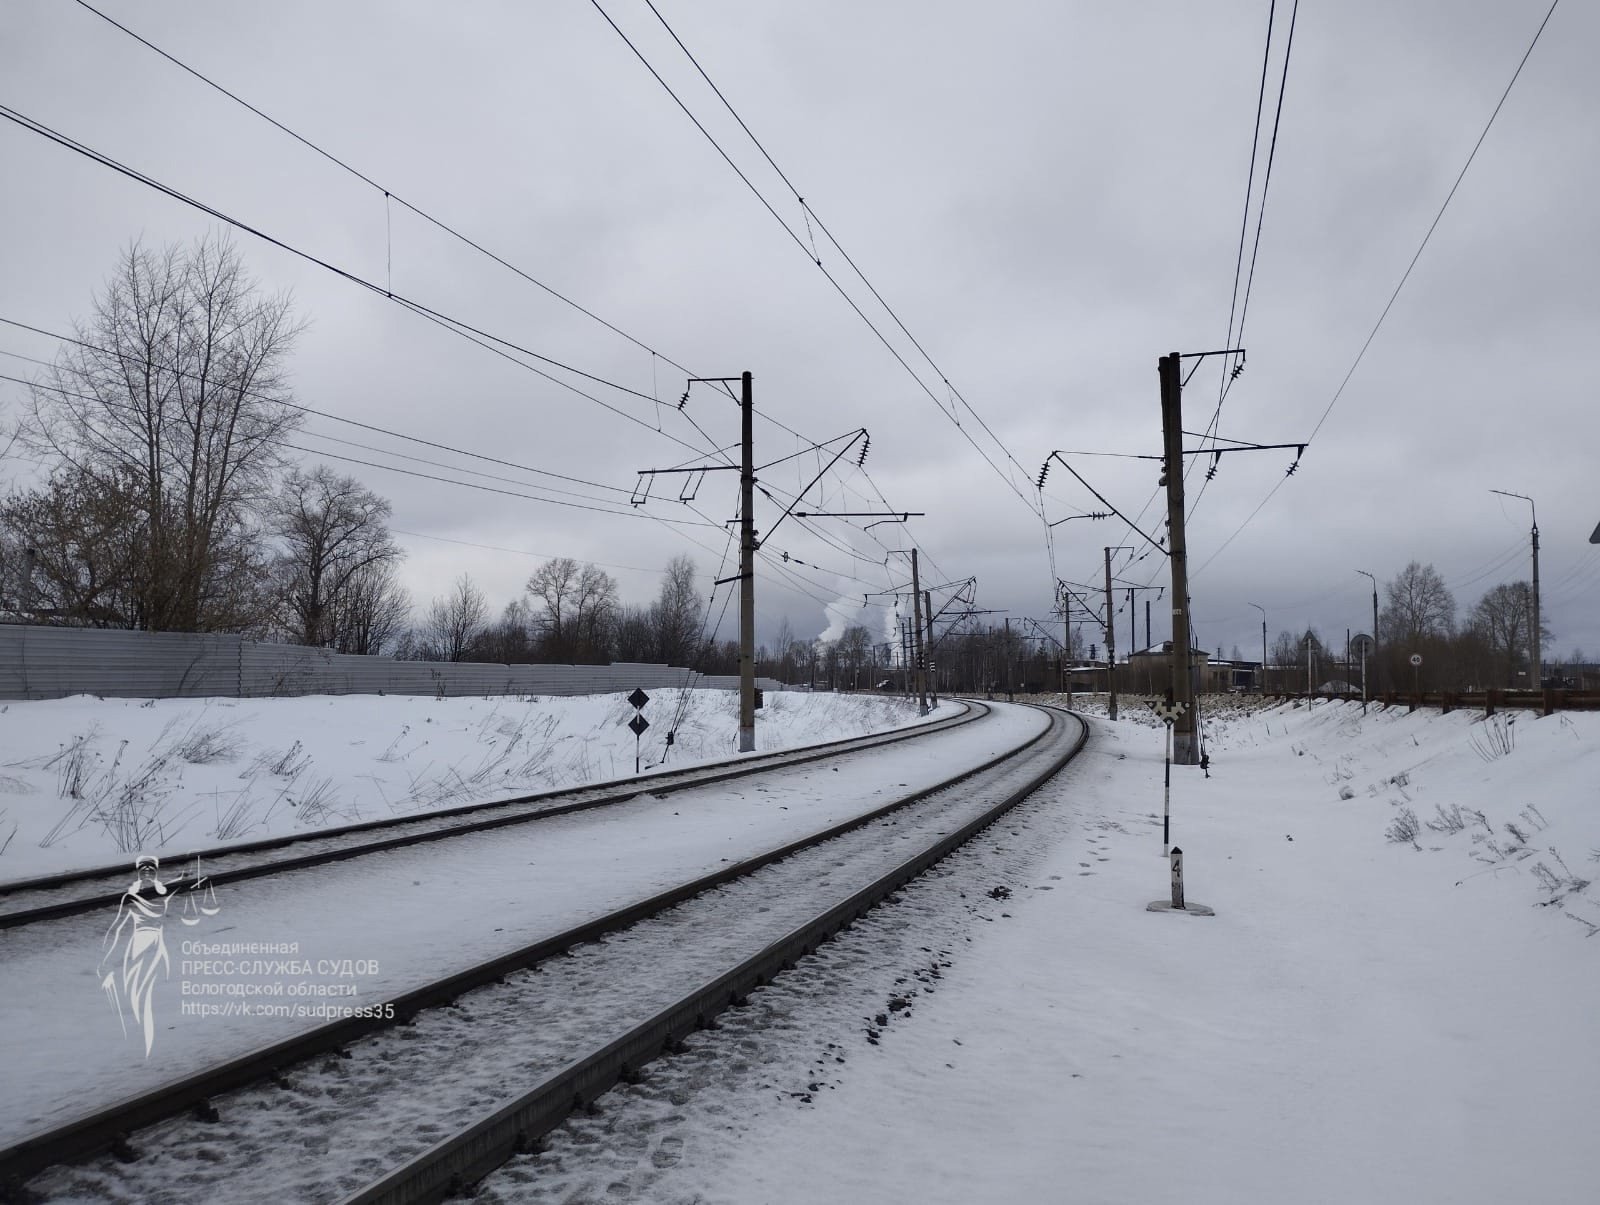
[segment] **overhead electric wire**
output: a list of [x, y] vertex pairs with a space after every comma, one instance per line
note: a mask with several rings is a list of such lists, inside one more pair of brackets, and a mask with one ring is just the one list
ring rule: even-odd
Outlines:
[[751, 141], [795, 197], [809, 221], [813, 220], [879, 304], [938, 376], [940, 380], [962, 403], [1011, 462], [1027, 477], [1027, 472], [988, 426], [983, 418], [951, 383], [946, 375], [824, 223], [813, 207], [809, 206], [797, 188], [776, 162], [734, 107], [662, 15], [652, 0], [646, 0], [647, 6]]
[[[837, 279], [810, 250], [805, 243], [789, 224], [776, 210], [771, 203], [743, 170], [738, 165], [670, 85], [638, 47], [616, 23], [598, 0], [591, 0], [591, 4], [613, 30], [645, 67], [705, 138], [768, 212], [779, 224], [794, 243], [817, 266], [829, 283], [886, 348], [942, 413], [953, 422], [969, 443], [1022, 501], [1031, 511], [1035, 506], [1018, 487], [1013, 479], [999, 467], [963, 427], [954, 411], [954, 407], [947, 408], [910, 365], [901, 353], [890, 341]], [[962, 401], [978, 420], [985, 430], [1009, 459], [1015, 464], [1015, 460], [988, 428], [963, 397]], [[852, 262], [851, 265], [867, 284], [868, 288], [904, 332], [904, 326], [878, 295], [876, 291]], [[837, 242], [818, 219], [818, 225], [835, 245], [847, 262], [851, 262]], [[959, 397], [959, 393], [941, 373], [941, 382], [951, 389], [952, 393]], [[938, 373], [938, 367], [929, 359], [930, 363]], [[744, 124], [735, 112], [735, 118]], [[764, 147], [761, 154], [766, 155]], [[923, 351], [918, 344], [919, 352]], [[803, 198], [799, 198], [803, 206]], [[911, 341], [916, 345], [914, 337]], [[906, 337], [910, 338], [908, 330]], [[696, 69], [700, 70], [696, 62]], [[661, 14], [657, 13], [658, 20]], [[789, 185], [792, 191], [794, 186]], [[670, 26], [667, 31], [671, 33]], [[712, 84], [714, 91], [716, 85]], [[787, 177], [784, 182], [788, 184]], [[701, 71], [703, 78], [705, 73]], [[694, 62], [691, 54], [690, 59]], [[753, 141], [755, 136], [751, 135]], [[724, 98], [723, 103], [727, 103]]]
[[[103, 20], [169, 62], [383, 195], [386, 202], [391, 200], [509, 271], [636, 346], [690, 376], [696, 375], [680, 363], [542, 281], [445, 221], [404, 198], [351, 164], [272, 116], [207, 75], [84, 0], [76, 0], [82, 8]], [[771, 415], [756, 408], [755, 414], [798, 438], [804, 438]], [[694, 419], [686, 414], [688, 420], [709, 444], [715, 444]], [[727, 382], [714, 382], [732, 399], [734, 394]]]
[[1429, 226], [1419, 246], [1347, 373], [1313, 429], [1310, 438], [1314, 439], [1344, 391], [1411, 274], [1482, 145], [1560, 1], [1552, 0], [1551, 4], [1511, 77], [1441, 206]]
[[[1268, 79], [1276, 0], [1270, 0], [1267, 32], [1265, 41], [1252, 140], [1252, 147], [1238, 243], [1227, 332], [1223, 345], [1224, 349], [1233, 347], [1234, 328], [1243, 264], [1243, 256], [1254, 189], [1254, 174], [1258, 152], [1266, 83]], [[1228, 360], [1223, 357], [1217, 409], [1219, 413], [1227, 389]], [[1215, 425], [1215, 415], [1208, 431]]]
[[[1249, 270], [1239, 316], [1237, 339], [1242, 345], [1244, 335], [1272, 174], [1296, 24], [1299, 0], [1294, 0], [1285, 46], [1283, 64], [1261, 196], [1257, 209], [1257, 220]], [[1223, 397], [1231, 386], [1231, 379], [1224, 376]], [[1228, 367], [1224, 357], [1223, 366]]]
[[[1237, 333], [1234, 327], [1234, 315], [1231, 303], [1228, 334], [1223, 348], [1243, 347], [1245, 326], [1258, 256], [1280, 125], [1298, 10], [1298, 0], [1294, 0], [1289, 25], [1262, 189], [1256, 212], [1256, 228], [1242, 303], [1239, 307]], [[1229, 371], [1230, 356], [1223, 355], [1218, 400], [1202, 440], [1215, 441], [1222, 407], [1238, 373]], [[1262, 102], [1270, 57], [1275, 4], [1272, 0], [1262, 71], [1261, 91], [1258, 97], [1249, 179], [1253, 176], [1259, 142]], [[1234, 300], [1238, 301], [1239, 271], [1250, 210], [1251, 186], [1247, 178], [1247, 188], [1239, 249], [1240, 254], [1234, 278]], [[1208, 472], [1188, 509], [1186, 519], [1192, 518], [1212, 479], [1212, 474]]]
[[[1422, 254], [1459, 188], [1527, 62], [1560, 2], [1553, 0], [1459, 172], [1402, 275], [1339, 385], [1312, 430], [1305, 446], [1309, 448], [1342, 396], [1410, 277]], [[1286, 475], [1279, 479], [1266, 496], [1234, 531], [1190, 576], [1196, 576], [1217, 558], [1254, 519], [1288, 479]]]
[[[506, 460], [346, 417], [254, 390], [241, 390], [241, 396], [257, 399], [321, 418], [457, 455], [541, 476], [545, 476], [625, 495], [629, 493], [627, 489]], [[1, 316], [0, 323], [120, 359], [123, 355], [119, 351]], [[62, 368], [58, 364], [13, 352], [0, 350], [2, 354], [54, 369]], [[180, 377], [200, 379], [199, 374], [174, 367], [168, 367], [163, 370]], [[75, 371], [69, 368], [61, 371]]]
[[[394, 527], [389, 527], [389, 532], [394, 535], [423, 539], [460, 545], [486, 551], [491, 551], [529, 557], [542, 560], [565, 559], [581, 559], [563, 554], [552, 554], [488, 544]], [[588, 563], [603, 568], [645, 573], [664, 577], [665, 570], [581, 558]]]
[[[657, 427], [651, 428], [648, 423], [580, 390], [570, 383], [550, 375], [507, 354], [502, 348], [509, 348], [519, 353], [533, 358], [597, 383], [605, 385], [644, 400], [651, 400], [657, 407], [659, 416], [659, 399], [619, 384], [585, 372], [570, 365], [525, 348], [463, 322], [404, 296], [393, 293], [392, 289], [380, 286], [338, 266], [322, 260], [246, 224], [206, 205], [202, 202], [158, 181], [99, 152], [65, 135], [53, 130], [14, 110], [6, 110], [0, 105], [0, 113], [33, 132], [37, 133], [92, 159], [146, 185], [164, 193], [174, 199], [190, 205], [226, 223], [234, 226], [315, 264], [344, 277], [350, 281], [388, 298], [422, 316], [465, 338], [509, 359], [523, 367], [527, 368], [563, 387], [578, 393], [582, 396], [604, 407], [649, 429], [654, 429], [663, 434], [667, 434], [659, 428], [659, 417]], [[321, 156], [383, 194], [386, 202], [393, 200], [420, 217], [491, 259], [559, 300], [599, 323], [603, 326], [644, 350], [649, 351], [652, 356], [661, 359], [686, 373], [690, 371], [680, 364], [602, 318], [531, 275], [448, 224], [400, 197], [348, 163], [277, 120], [204, 74], [107, 15], [91, 5], [79, 0], [81, 7], [99, 17], [203, 83], [240, 105]], [[355, 420], [347, 420], [335, 415], [328, 415], [308, 407], [297, 407], [311, 413], [318, 413], [335, 421], [350, 422], [358, 426], [365, 426], [375, 430], [384, 431], [369, 424], [356, 423]], [[687, 419], [707, 443], [714, 445], [715, 443], [691, 416], [686, 415]], [[800, 438], [798, 434], [771, 416], [758, 411], [761, 417]], [[429, 441], [419, 439], [418, 442], [466, 455], [476, 456], [477, 454], [463, 452], [457, 449], [452, 449], [445, 445], [434, 445]], [[507, 461], [498, 463], [507, 463], [507, 467], [513, 467], [539, 473], [546, 473], [542, 470], [527, 470], [525, 466], [510, 465]], [[732, 398], [733, 394], [726, 382], [721, 382], [723, 390]], [[626, 492], [617, 487], [598, 485], [599, 488], [621, 492]], [[357, 463], [367, 463], [348, 457], [335, 457]], [[690, 446], [668, 434], [667, 437], [689, 448]], [[396, 435], [400, 438], [412, 438], [397, 433], [385, 431], [382, 433]], [[847, 550], [852, 557], [860, 555], [853, 550]], [[486, 460], [495, 461], [493, 457], [479, 457]], [[546, 474], [560, 478], [561, 474]], [[332, 439], [334, 437], [322, 436], [320, 438]], [[690, 448], [698, 454], [700, 450]], [[397, 453], [384, 453], [394, 455], [402, 455]], [[372, 467], [393, 467], [377, 465]], [[715, 449], [711, 455], [717, 455]], [[627, 513], [618, 511], [609, 513]], [[481, 474], [488, 477], [493, 475]], [[585, 482], [585, 484], [599, 484]], [[840, 248], [842, 255], [844, 249]], [[872, 325], [869, 320], [868, 325]]]
[[[704, 521], [668, 519], [631, 509], [623, 510], [600, 505], [593, 505], [540, 495], [519, 492], [370, 461], [292, 443], [288, 439], [273, 437], [262, 442], [289, 450], [451, 485], [548, 504], [615, 516], [649, 518], [661, 523], [690, 527], [706, 526], [720, 529], [720, 525]], [[125, 409], [136, 414], [143, 411], [128, 403], [113, 403], [93, 395], [76, 393], [58, 386], [35, 382], [1, 373], [0, 380], [49, 391], [91, 402], [101, 406]], [[422, 462], [452, 471], [476, 472], [428, 461]], [[551, 488], [530, 484], [530, 488]]]
[[196, 79], [239, 105], [397, 204], [551, 296], [643, 350], [691, 376], [688, 369], [496, 253], [445, 221], [404, 198], [344, 160], [251, 103], [200, 71], [83, 0], [75, 0], [79, 5]]
[[[458, 333], [465, 332], [583, 379], [654, 404], [653, 396], [557, 360], [434, 309], [291, 244], [125, 164], [6, 105], [0, 103], [0, 117], [205, 214], [261, 240], [372, 293], [437, 322]], [[651, 430], [657, 429], [640, 418], [577, 389], [572, 384], [525, 362], [524, 367], [630, 421]]]

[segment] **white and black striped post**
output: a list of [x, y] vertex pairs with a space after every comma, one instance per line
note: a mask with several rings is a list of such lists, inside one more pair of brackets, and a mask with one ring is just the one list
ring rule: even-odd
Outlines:
[[1151, 701], [1151, 706], [1156, 715], [1164, 721], [1166, 734], [1164, 766], [1164, 795], [1162, 828], [1163, 836], [1163, 857], [1167, 857], [1170, 844], [1170, 790], [1174, 722], [1188, 710], [1182, 701], [1171, 702], [1159, 699]]
[[1170, 842], [1170, 792], [1171, 770], [1171, 748], [1173, 728], [1173, 720], [1169, 717], [1165, 722], [1166, 735], [1164, 777], [1163, 830], [1163, 856], [1167, 855]]

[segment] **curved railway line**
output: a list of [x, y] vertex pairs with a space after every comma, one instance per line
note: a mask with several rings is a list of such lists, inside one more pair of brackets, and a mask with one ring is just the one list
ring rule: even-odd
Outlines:
[[[1047, 721], [1030, 739], [975, 766], [857, 816], [395, 997], [393, 1019], [338, 1020], [166, 1085], [0, 1150], [0, 1195], [18, 1202], [65, 1195], [141, 1201], [155, 1184], [216, 1191], [218, 1199], [311, 1199], [356, 1202], [437, 1201], [462, 1191], [620, 1080], [635, 1077], [649, 1060], [680, 1048], [683, 1037], [789, 966], [1004, 814], [1062, 768], [1086, 743], [1087, 726], [1058, 709], [1037, 708]], [[104, 1153], [87, 1167], [62, 1167]]]
[[[639, 777], [477, 803], [451, 808], [188, 852], [184, 860], [199, 859], [208, 878], [217, 886], [440, 840], [625, 803], [643, 795], [664, 796], [690, 788], [752, 776], [776, 768], [801, 765], [848, 752], [861, 751], [921, 738], [980, 720], [989, 710], [984, 703], [966, 702], [962, 714], [906, 728], [725, 761], [705, 763]], [[50, 919], [116, 907], [129, 878], [128, 862], [0, 884], [0, 931]], [[166, 881], [181, 890], [190, 879], [181, 874]]]

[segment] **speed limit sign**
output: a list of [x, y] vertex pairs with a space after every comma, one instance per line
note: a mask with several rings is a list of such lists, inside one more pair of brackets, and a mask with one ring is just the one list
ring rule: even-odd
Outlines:
[[1410, 664], [1414, 667], [1419, 667], [1423, 662], [1422, 654], [1414, 653], [1409, 658]]

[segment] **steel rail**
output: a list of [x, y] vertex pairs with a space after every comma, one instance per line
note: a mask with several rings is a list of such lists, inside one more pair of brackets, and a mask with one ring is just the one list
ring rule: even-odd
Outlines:
[[[875, 733], [761, 755], [692, 766], [639, 779], [617, 780], [467, 805], [432, 812], [389, 818], [188, 853], [183, 856], [223, 861], [231, 857], [406, 826], [418, 831], [218, 871], [207, 876], [215, 886], [354, 858], [371, 854], [624, 803], [646, 794], [661, 795], [913, 739], [974, 722], [987, 714], [987, 709], [969, 704], [961, 715], [884, 733]], [[118, 889], [0, 913], [0, 931], [61, 917], [115, 907], [124, 892]], [[125, 881], [130, 870], [125, 864], [16, 881], [0, 886], [0, 903], [23, 892], [61, 890], [98, 880]], [[479, 818], [485, 811], [542, 804], [502, 815]], [[468, 817], [464, 823], [431, 828], [426, 825], [456, 817]], [[182, 888], [189, 880], [184, 875], [168, 881], [169, 887]], [[572, 795], [591, 796], [566, 803], [550, 803]]]
[[[863, 814], [710, 873], [574, 927], [378, 1003], [377, 1012], [392, 1004], [393, 1017], [371, 1016], [340, 1019], [158, 1087], [140, 1095], [30, 1137], [0, 1152], [0, 1200], [28, 1201], [26, 1181], [52, 1165], [80, 1160], [108, 1149], [120, 1158], [136, 1157], [129, 1140], [134, 1131], [190, 1110], [203, 1119], [213, 1117], [212, 1097], [273, 1077], [294, 1064], [345, 1048], [366, 1035], [411, 1022], [425, 1009], [449, 1005], [464, 993], [619, 930], [810, 847], [869, 824], [982, 773], [1031, 749], [1056, 731], [1053, 724], [1019, 746], [928, 787], [920, 789]], [[979, 702], [983, 715], [992, 710]]]
[[748, 991], [769, 981], [1007, 813], [1062, 769], [1086, 744], [1089, 726], [1061, 709], [1038, 706], [1053, 716], [1045, 733], [996, 761], [1017, 757], [1047, 737], [1057, 735], [1068, 721], [1079, 724], [1079, 736], [1069, 747], [997, 804], [821, 914], [579, 1061], [547, 1079], [485, 1119], [428, 1150], [369, 1187], [343, 1199], [340, 1205], [430, 1205], [456, 1195], [471, 1195], [472, 1186], [516, 1154], [528, 1151], [575, 1110], [591, 1105], [617, 1082], [635, 1079], [646, 1062], [676, 1051], [689, 1032], [709, 1026], [724, 1009], [742, 1004]]

